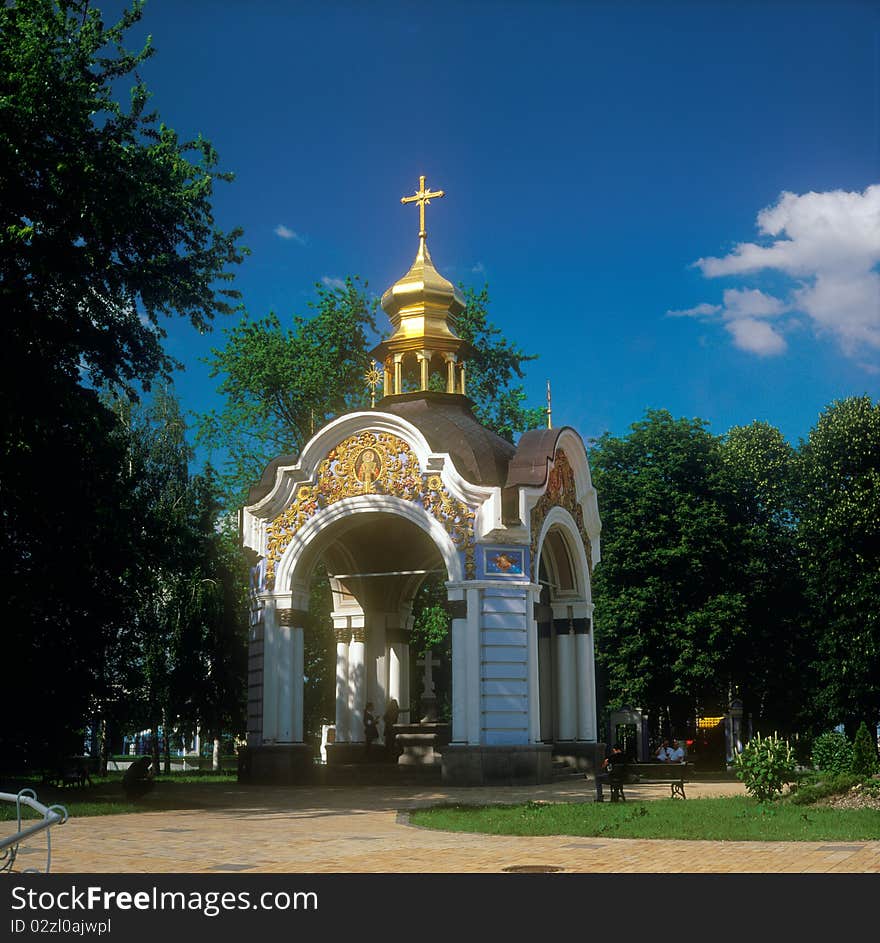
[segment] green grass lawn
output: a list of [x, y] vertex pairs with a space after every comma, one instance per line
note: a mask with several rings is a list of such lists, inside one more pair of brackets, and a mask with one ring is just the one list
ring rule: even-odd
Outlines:
[[[126, 800], [121, 787], [122, 773], [110, 773], [106, 777], [92, 776], [93, 786], [58, 788], [41, 783], [39, 776], [21, 777], [0, 782], [0, 792], [15, 793], [24, 788], [33, 789], [38, 801], [45, 805], [62, 804], [71, 816], [79, 817], [131, 813], [183, 807], [199, 807], [199, 799], [204, 796], [204, 787], [228, 785], [238, 780], [235, 772], [193, 772], [157, 775], [155, 789], [142, 800]], [[15, 803], [0, 802], [0, 821], [15, 820], [17, 816]], [[23, 806], [23, 818], [40, 818], [35, 811]], [[187, 800], [187, 786], [194, 786], [192, 803]]]
[[679, 800], [670, 799], [620, 803], [528, 803], [524, 805], [475, 807], [459, 805], [441, 806], [411, 812], [411, 824], [440, 830], [507, 835], [537, 836], [562, 835], [619, 838], [709, 840], [734, 841], [847, 841], [880, 840], [880, 813], [868, 809], [844, 810], [813, 806], [797, 806], [786, 803], [760, 804], [746, 796]]

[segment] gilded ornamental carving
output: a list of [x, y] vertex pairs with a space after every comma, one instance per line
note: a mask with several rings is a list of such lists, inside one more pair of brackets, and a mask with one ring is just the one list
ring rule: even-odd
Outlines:
[[467, 574], [472, 577], [474, 566], [473, 510], [447, 492], [439, 475], [422, 472], [417, 456], [405, 441], [389, 433], [364, 431], [341, 441], [319, 464], [314, 481], [300, 485], [291, 504], [267, 526], [267, 585], [273, 588], [276, 568], [292, 538], [308, 521], [321, 511], [346, 498], [370, 494], [387, 495], [418, 503], [444, 527], [458, 549], [464, 552]]

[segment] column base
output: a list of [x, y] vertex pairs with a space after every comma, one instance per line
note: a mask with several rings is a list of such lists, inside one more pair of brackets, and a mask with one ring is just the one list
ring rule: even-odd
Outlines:
[[444, 785], [458, 786], [519, 785], [534, 785], [551, 782], [553, 778], [552, 755], [552, 745], [532, 744], [517, 746], [478, 746], [450, 744], [442, 749], [442, 781]]
[[246, 747], [239, 751], [238, 781], [266, 784], [288, 784], [308, 782], [313, 779], [315, 768], [314, 750], [310, 744], [267, 745], [256, 747]]

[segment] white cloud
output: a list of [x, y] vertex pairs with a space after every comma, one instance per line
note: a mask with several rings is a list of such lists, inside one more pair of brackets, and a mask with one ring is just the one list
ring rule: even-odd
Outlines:
[[[873, 366], [862, 358], [880, 352], [880, 231], [880, 185], [869, 186], [864, 192], [833, 191], [801, 194], [783, 192], [776, 203], [757, 214], [757, 228], [769, 244], [740, 243], [727, 256], [700, 258], [695, 264], [706, 277], [748, 276], [767, 271], [793, 279], [785, 301], [751, 288], [726, 290], [722, 307], [705, 303], [683, 311], [669, 311], [672, 316], [686, 315], [701, 318], [719, 314], [737, 346], [762, 355], [782, 353], [787, 347], [780, 331], [794, 324], [794, 319], [781, 317], [789, 312], [802, 313], [817, 336], [833, 338], [847, 355], [854, 358], [865, 368]], [[760, 319], [776, 318], [778, 326], [772, 327]]]
[[305, 239], [299, 234], [285, 225], [280, 223], [274, 228], [274, 233], [281, 238], [285, 240], [292, 240], [301, 245], [305, 245]]
[[702, 303], [688, 309], [667, 311], [667, 315], [674, 317], [692, 317], [704, 322], [722, 323], [738, 348], [762, 356], [771, 356], [783, 353], [787, 348], [787, 343], [778, 329], [769, 325], [766, 320], [777, 318], [789, 308], [779, 299], [755, 289], [728, 289], [723, 292], [723, 304], [717, 305]]
[[784, 337], [765, 321], [746, 317], [729, 321], [724, 328], [731, 334], [735, 346], [743, 350], [762, 356], [771, 356], [783, 353], [788, 348]]
[[710, 317], [721, 312], [722, 309], [720, 305], [714, 305], [706, 303], [701, 303], [691, 308], [680, 310], [667, 310], [666, 315], [672, 317], [697, 317], [701, 318]]
[[324, 275], [321, 280], [326, 287], [333, 289], [345, 289], [345, 281], [342, 279]]
[[472, 274], [481, 275], [486, 275], [486, 269], [484, 264], [482, 261], [478, 261], [470, 270]]

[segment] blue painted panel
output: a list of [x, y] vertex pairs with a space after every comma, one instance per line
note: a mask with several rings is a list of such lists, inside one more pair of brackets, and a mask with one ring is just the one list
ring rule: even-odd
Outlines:
[[526, 626], [524, 614], [510, 613], [483, 613], [481, 618], [482, 628], [518, 629], [525, 632]]
[[519, 664], [496, 664], [488, 663], [481, 666], [481, 678], [486, 680], [499, 679], [521, 680], [527, 678], [525, 663]]
[[484, 663], [517, 662], [525, 662], [527, 659], [527, 650], [525, 646], [488, 646], [484, 645], [482, 649], [482, 660]]
[[526, 612], [527, 601], [525, 595], [515, 596], [484, 595], [482, 601], [482, 608], [484, 613], [489, 612], [505, 612], [525, 614]]
[[524, 696], [483, 696], [483, 708], [485, 712], [504, 711], [508, 711], [523, 712], [527, 711], [527, 698]]
[[483, 742], [488, 745], [520, 745], [528, 743], [528, 730], [524, 728], [520, 730], [506, 730], [488, 729], [483, 731]]
[[484, 697], [496, 695], [527, 696], [528, 692], [528, 685], [526, 680], [498, 679], [496, 680], [486, 680], [481, 683], [481, 692]]
[[500, 712], [494, 711], [483, 713], [483, 726], [487, 729], [520, 729], [525, 730], [527, 727], [527, 715], [523, 711], [507, 712]]
[[510, 645], [523, 648], [527, 647], [527, 635], [525, 630], [493, 629], [489, 629], [482, 632], [480, 638], [482, 645]]

